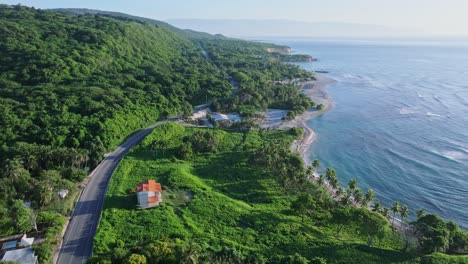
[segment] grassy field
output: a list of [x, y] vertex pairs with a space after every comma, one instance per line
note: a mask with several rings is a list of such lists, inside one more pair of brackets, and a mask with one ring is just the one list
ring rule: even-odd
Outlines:
[[[215, 147], [214, 151], [199, 153], [195, 150], [183, 159], [177, 159], [182, 145], [187, 144], [201, 129], [184, 127], [172, 123], [159, 127], [123, 159], [111, 180], [94, 245], [95, 259], [110, 259], [116, 263], [132, 254], [145, 254], [145, 246], [158, 241], [167, 242], [172, 256], [165, 261], [181, 262], [179, 247], [186, 248], [195, 245], [198, 250], [196, 258], [201, 262], [205, 261], [224, 260], [221, 253], [230, 249], [229, 259], [238, 258], [224, 263], [249, 262], [254, 263], [302, 263], [326, 261], [326, 263], [420, 263], [420, 258], [401, 250], [405, 241], [391, 230], [387, 222], [380, 236], [370, 248], [367, 243], [368, 235], [362, 232], [363, 228], [358, 215], [372, 214], [355, 208], [353, 218], [336, 221], [335, 211], [341, 206], [328, 200], [314, 208], [313, 212], [304, 217], [291, 210], [291, 204], [298, 199], [301, 192], [282, 187], [272, 171], [268, 168], [251, 164], [253, 156], [261, 145], [276, 142], [286, 147], [295, 137], [287, 131], [253, 131], [242, 133], [210, 130], [211, 138]], [[154, 179], [163, 184], [163, 200], [161, 206], [146, 210], [137, 210], [137, 200], [134, 191], [136, 184], [144, 179]], [[312, 184], [307, 184], [306, 192], [312, 193], [316, 199], [323, 199], [323, 192]], [[121, 253], [115, 256], [116, 249], [129, 249]]]

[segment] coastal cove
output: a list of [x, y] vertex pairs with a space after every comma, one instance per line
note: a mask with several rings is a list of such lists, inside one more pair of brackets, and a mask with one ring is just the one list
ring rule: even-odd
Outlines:
[[412, 212], [409, 218], [414, 219], [416, 210], [422, 207], [425, 211], [437, 213], [446, 219], [455, 221], [464, 229], [468, 229], [467, 192], [468, 181], [468, 86], [462, 82], [467, 79], [468, 47], [437, 43], [383, 43], [377, 42], [286, 40], [273, 39], [269, 41], [290, 46], [294, 52], [308, 54], [318, 58], [317, 62], [298, 64], [305, 69], [330, 72], [322, 75], [337, 81], [327, 87], [330, 97], [336, 105], [330, 112], [304, 122], [316, 133], [314, 143], [310, 145], [305, 156], [306, 163], [319, 158], [323, 167], [335, 167], [341, 183], [346, 183], [352, 178], [356, 178], [363, 189], [375, 189], [379, 201], [389, 207], [394, 200], [407, 205]]

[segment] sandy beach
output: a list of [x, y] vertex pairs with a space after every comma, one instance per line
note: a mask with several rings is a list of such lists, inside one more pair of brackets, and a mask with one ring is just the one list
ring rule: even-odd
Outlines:
[[303, 93], [309, 97], [317, 104], [323, 104], [325, 108], [321, 111], [318, 111], [314, 108], [310, 109], [292, 120], [286, 121], [282, 121], [281, 119], [288, 111], [271, 109], [264, 114], [266, 117], [266, 121], [262, 124], [262, 128], [281, 129], [296, 127], [302, 127], [304, 131], [303, 139], [294, 141], [291, 147], [291, 150], [300, 154], [307, 166], [310, 162], [305, 156], [310, 145], [316, 138], [316, 133], [306, 125], [306, 121], [307, 121], [330, 110], [333, 106], [333, 102], [326, 91], [327, 86], [335, 82], [334, 80], [318, 74], [316, 76], [316, 80], [308, 82], [303, 84], [300, 92]]

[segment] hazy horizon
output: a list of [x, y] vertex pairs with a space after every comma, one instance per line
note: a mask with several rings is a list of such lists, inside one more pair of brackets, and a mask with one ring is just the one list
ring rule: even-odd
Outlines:
[[160, 20], [193, 19], [252, 20], [285, 20], [306, 23], [338, 23], [368, 25], [389, 28], [405, 35], [405, 32], [422, 32], [427, 36], [468, 37], [468, 18], [465, 14], [468, 9], [468, 1], [460, 0], [448, 0], [443, 2], [436, 0], [415, 0], [411, 1], [401, 0], [388, 1], [358, 0], [353, 1], [339, 0], [322, 1], [308, 0], [292, 0], [287, 2], [275, 0], [259, 0], [255, 1], [241, 0], [234, 2], [215, 2], [208, 0], [179, 0], [165, 1], [137, 0], [130, 2], [122, 0], [115, 1], [107, 0], [100, 1], [84, 0], [70, 0], [65, 2], [54, 0], [0, 0], [4, 4], [21, 4], [43, 9], [56, 8], [85, 8], [119, 12]]
[[[309, 22], [285, 19], [169, 19], [164, 21], [176, 27], [184, 29], [188, 29], [205, 32], [212, 34], [222, 34], [231, 37], [245, 37], [250, 38], [255, 37], [259, 38], [268, 37], [295, 37], [299, 38], [303, 37], [348, 38], [437, 38], [448, 36], [433, 34], [419, 30], [394, 28], [387, 26], [358, 23], [336, 22]], [[459, 38], [468, 36], [458, 36]]]

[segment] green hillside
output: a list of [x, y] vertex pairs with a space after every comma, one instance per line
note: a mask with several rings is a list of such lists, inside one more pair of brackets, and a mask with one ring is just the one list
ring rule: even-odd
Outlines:
[[[188, 128], [173, 124], [167, 124], [157, 128], [121, 162], [110, 183], [99, 228], [94, 243], [95, 260], [109, 259], [114, 263], [120, 263], [134, 254], [144, 255], [149, 263], [183, 263], [190, 254], [201, 263], [310, 263], [371, 263], [414, 263], [419, 259], [409, 253], [400, 251], [404, 243], [404, 238], [391, 231], [390, 223], [378, 213], [341, 205], [333, 200], [322, 188], [305, 180], [306, 172], [299, 157], [289, 152], [288, 147], [295, 137], [288, 131], [259, 132], [252, 131], [244, 133]], [[147, 210], [138, 210], [135, 190], [136, 183], [148, 179], [154, 179], [163, 184], [163, 201], [160, 207]], [[368, 236], [372, 236], [374, 241], [371, 247], [367, 246]], [[157, 144], [165, 147], [156, 151], [153, 146]], [[161, 255], [162, 246], [168, 251]], [[300, 209], [302, 205], [308, 208], [304, 211]], [[209, 152], [204, 146], [210, 146]], [[280, 172], [283, 167], [287, 172]], [[184, 153], [181, 149], [190, 150]]]
[[[0, 5], [0, 223], [0, 234], [4, 236], [19, 233], [33, 231], [46, 238], [47, 244], [56, 246], [64, 217], [69, 214], [78, 191], [77, 185], [106, 153], [135, 131], [173, 115], [191, 113], [193, 105], [230, 97], [234, 88], [227, 78], [227, 74], [206, 58], [199, 43], [188, 37], [192, 36], [211, 37], [207, 34], [180, 30], [163, 23], [92, 14], [77, 14], [34, 9], [18, 5], [14, 6]], [[291, 72], [291, 67], [275, 62], [278, 66], [276, 75], [282, 76], [286, 71]], [[56, 192], [62, 189], [72, 190], [68, 199], [60, 200]], [[41, 260], [51, 252], [49, 247], [38, 249]], [[295, 67], [292, 71], [299, 75], [304, 72]], [[24, 207], [22, 202], [31, 202], [31, 208]], [[34, 230], [34, 221], [38, 224], [38, 231]], [[254, 45], [245, 41], [244, 46]], [[252, 88], [262, 90], [261, 85]]]

